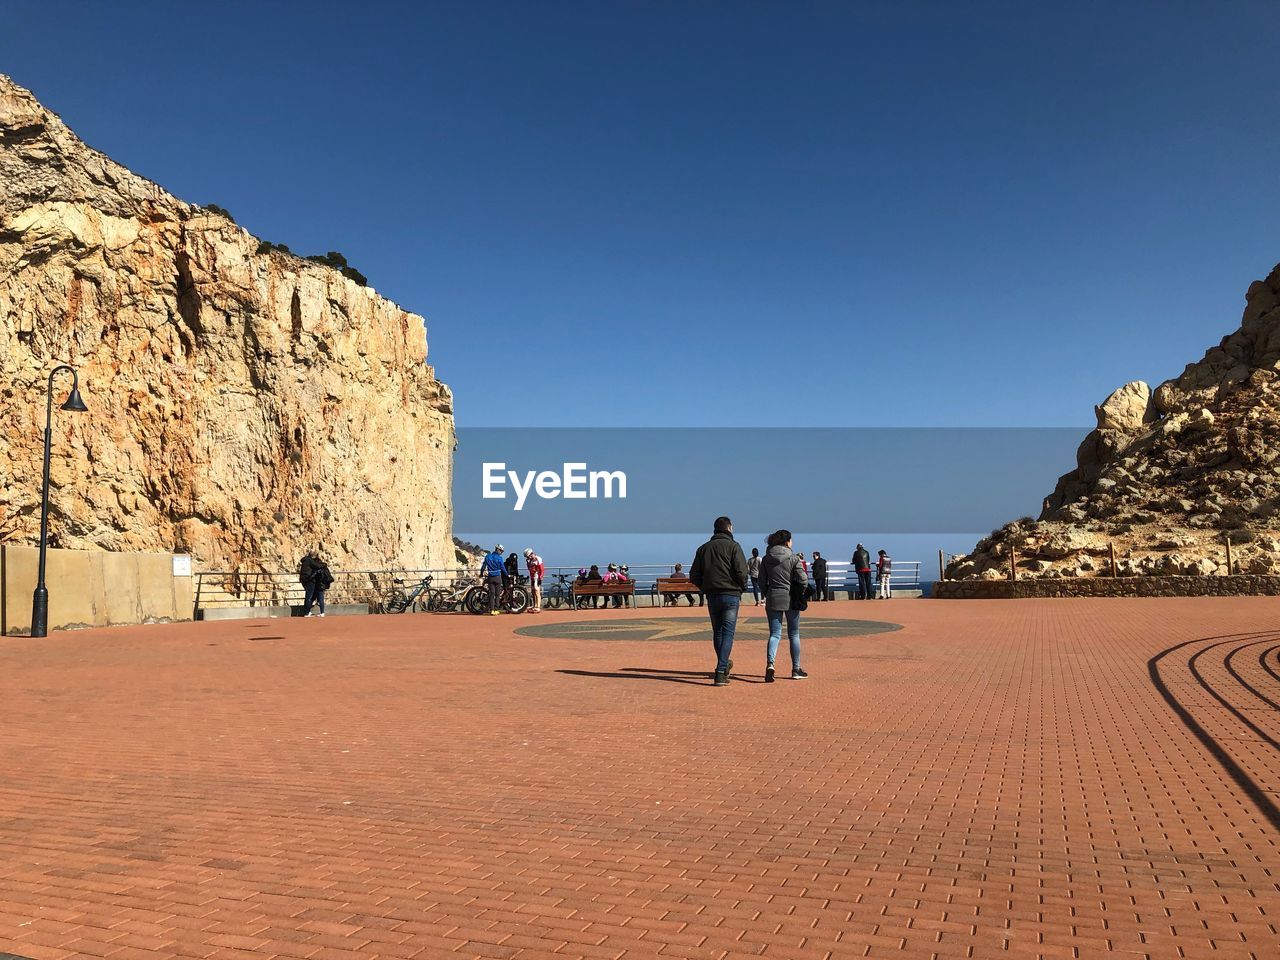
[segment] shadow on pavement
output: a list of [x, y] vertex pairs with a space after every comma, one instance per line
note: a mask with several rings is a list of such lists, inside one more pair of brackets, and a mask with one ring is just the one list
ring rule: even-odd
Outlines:
[[[712, 671], [684, 671], [655, 668], [630, 667], [620, 669], [634, 674], [653, 673], [660, 673], [666, 675], [681, 676], [706, 677], [711, 680]], [[742, 674], [736, 671], [731, 674], [733, 680], [751, 683], [764, 683], [763, 675]]]
[[[1280, 808], [1263, 785], [1253, 779], [1228, 751], [1224, 744], [1199, 723], [1188, 706], [1183, 704], [1164, 678], [1160, 666], [1164, 659], [1194, 644], [1209, 642], [1207, 646], [1193, 653], [1185, 664], [1196, 683], [1262, 741], [1276, 748], [1277, 742], [1209, 682], [1197, 665], [1200, 658], [1214, 648], [1235, 644], [1234, 648], [1225, 657], [1224, 668], [1235, 680], [1261, 700], [1275, 709], [1275, 702], [1248, 683], [1232, 663], [1235, 656], [1250, 647], [1261, 645], [1280, 637], [1274, 630], [1221, 635], [1192, 639], [1169, 647], [1149, 659], [1147, 665], [1151, 682], [1182, 722], [1256, 806], [1273, 829], [1280, 830]], [[1264, 671], [1273, 676], [1277, 673], [1268, 666], [1267, 657], [1280, 648], [1279, 643], [1262, 652], [1260, 662]]]
[[711, 685], [710, 676], [703, 672], [702, 676], [706, 679], [700, 681], [666, 673], [651, 673], [643, 674], [623, 672], [603, 672], [580, 670], [562, 669], [555, 672], [565, 675], [596, 678], [656, 680], [677, 683], [699, 685]]
[[[557, 673], [573, 676], [613, 679], [652, 680], [705, 686], [712, 685], [712, 674], [708, 671], [692, 671], [670, 670], [658, 668], [633, 668], [622, 668], [618, 671], [593, 671], [566, 669], [556, 670]], [[751, 678], [735, 673], [732, 678], [734, 682], [755, 683], [763, 683], [763, 677]]]

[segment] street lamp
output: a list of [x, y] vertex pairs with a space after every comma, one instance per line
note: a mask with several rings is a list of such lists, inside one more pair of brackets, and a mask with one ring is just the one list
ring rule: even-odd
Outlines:
[[60, 407], [61, 411], [86, 412], [87, 408], [78, 392], [78, 375], [75, 369], [68, 365], [59, 365], [52, 370], [48, 378], [46, 422], [44, 433], [44, 451], [38, 574], [38, 581], [34, 592], [31, 623], [31, 637], [47, 637], [48, 603], [48, 593], [45, 582], [46, 572], [46, 556], [50, 476], [52, 393], [54, 377], [63, 371], [71, 372], [73, 379], [73, 386], [65, 402]]

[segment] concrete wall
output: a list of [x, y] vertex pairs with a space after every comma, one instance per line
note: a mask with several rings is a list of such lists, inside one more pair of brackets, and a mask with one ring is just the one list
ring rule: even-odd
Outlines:
[[[46, 582], [49, 593], [49, 630], [75, 627], [129, 624], [160, 620], [190, 620], [193, 606], [193, 577], [174, 575], [173, 555], [157, 553], [124, 553], [52, 549], [47, 550]], [[32, 595], [37, 580], [38, 549], [30, 547], [0, 545], [0, 635], [27, 635], [30, 630]]]
[[1013, 582], [1006, 580], [952, 580], [934, 582], [933, 597], [941, 599], [999, 599], [1085, 597], [1155, 597], [1280, 595], [1280, 576], [1254, 575], [1233, 575], [1229, 576], [1153, 576], [1030, 579]]

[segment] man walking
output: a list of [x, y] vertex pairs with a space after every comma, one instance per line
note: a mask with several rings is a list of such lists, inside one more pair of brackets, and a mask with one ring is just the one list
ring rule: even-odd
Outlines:
[[886, 551], [882, 549], [878, 551], [877, 574], [879, 582], [879, 591], [877, 599], [892, 599], [890, 582], [892, 561]]
[[827, 562], [816, 549], [813, 553], [812, 572], [814, 582], [815, 600], [822, 601], [830, 599], [827, 588], [828, 584]]
[[871, 575], [871, 558], [869, 552], [862, 544], [858, 543], [852, 558], [852, 564], [857, 574], [858, 583], [857, 600], [869, 600], [873, 598]]
[[506, 574], [503, 552], [503, 546], [499, 544], [483, 558], [480, 574], [485, 580], [488, 594], [489, 606], [489, 613], [497, 616], [500, 612], [500, 600]]
[[742, 593], [747, 589], [747, 563], [742, 549], [733, 538], [733, 526], [730, 518], [722, 516], [715, 520], [711, 539], [699, 547], [689, 570], [689, 578], [705, 596], [712, 628], [714, 648], [717, 660], [714, 682], [716, 686], [728, 685], [732, 666], [731, 654]]
[[751, 557], [747, 559], [747, 571], [750, 581], [755, 605], [759, 606], [761, 602], [761, 587], [760, 580], [762, 561], [758, 548], [753, 548]]

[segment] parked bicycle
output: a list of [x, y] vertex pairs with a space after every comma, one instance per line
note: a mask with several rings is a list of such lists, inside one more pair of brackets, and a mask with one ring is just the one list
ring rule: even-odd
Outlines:
[[432, 594], [440, 592], [432, 590], [433, 575], [427, 574], [411, 591], [406, 592], [403, 579], [393, 578], [393, 587], [384, 600], [384, 611], [394, 614], [434, 609], [431, 604]]
[[545, 586], [543, 592], [543, 606], [554, 609], [563, 606], [570, 607], [572, 595], [570, 583], [572, 579], [567, 573], [555, 573], [555, 582], [549, 586]]
[[432, 612], [451, 612], [464, 610], [471, 613], [483, 612], [483, 606], [477, 609], [476, 602], [484, 603], [487, 596], [486, 587], [476, 578], [461, 577], [457, 579], [445, 590], [432, 590], [427, 609]]

